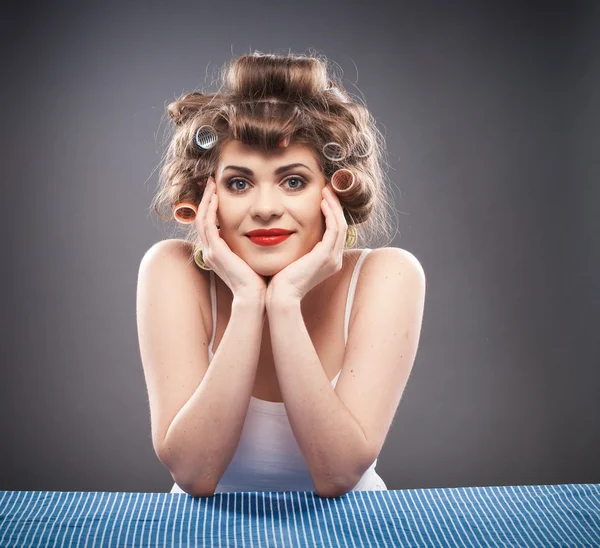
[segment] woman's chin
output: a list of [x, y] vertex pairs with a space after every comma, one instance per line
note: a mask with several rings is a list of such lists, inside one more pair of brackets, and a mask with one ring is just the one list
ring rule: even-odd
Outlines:
[[285, 257], [281, 256], [278, 257], [273, 255], [269, 257], [265, 257], [247, 256], [245, 253], [242, 257], [247, 264], [259, 275], [263, 277], [271, 277], [278, 273], [292, 262], [288, 256]]
[[274, 276], [293, 262], [288, 259], [284, 261], [277, 261], [277, 264], [259, 264], [263, 261], [247, 261], [248, 265], [259, 275], [265, 278], [270, 278]]
[[250, 265], [257, 274], [265, 278], [271, 278], [283, 269], [283, 267], [279, 268], [254, 267], [253, 265]]

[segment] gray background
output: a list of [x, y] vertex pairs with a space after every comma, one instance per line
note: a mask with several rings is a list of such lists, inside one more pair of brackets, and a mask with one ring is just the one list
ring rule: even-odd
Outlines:
[[135, 311], [137, 271], [142, 255], [156, 241], [178, 235], [149, 213], [162, 147], [164, 106], [179, 94], [209, 84], [224, 61], [254, 50], [274, 53], [319, 51], [341, 67], [346, 89], [363, 96], [386, 137], [399, 231], [391, 245], [409, 250], [422, 262], [428, 280], [423, 328], [416, 363], [380, 457], [378, 470], [390, 489], [600, 482], [599, 385], [600, 266], [599, 177], [600, 13], [598, 2], [527, 3], [315, 2], [92, 3], [75, 6], [30, 2], [3, 8], [2, 25], [2, 306], [0, 400], [0, 490], [167, 492], [173, 481], [152, 450], [148, 401], [138, 345]]

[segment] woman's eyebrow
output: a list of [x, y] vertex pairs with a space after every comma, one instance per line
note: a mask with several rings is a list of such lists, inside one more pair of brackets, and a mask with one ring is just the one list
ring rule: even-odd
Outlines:
[[[278, 175], [282, 173], [298, 167], [304, 167], [308, 169], [311, 173], [313, 171], [307, 166], [301, 163], [293, 163], [285, 166], [281, 166], [274, 171], [275, 175]], [[248, 168], [243, 167], [239, 166], [229, 165], [224, 168], [223, 172], [229, 169], [236, 170], [244, 173], [248, 175], [253, 176], [254, 172]]]

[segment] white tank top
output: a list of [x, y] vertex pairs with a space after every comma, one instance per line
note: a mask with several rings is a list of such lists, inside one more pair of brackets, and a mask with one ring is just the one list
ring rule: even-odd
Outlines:
[[[282, 491], [314, 491], [313, 483], [290, 425], [284, 403], [262, 400], [251, 396], [238, 447], [230, 464], [217, 486], [215, 492]], [[348, 291], [345, 313], [344, 328], [344, 340], [347, 344], [349, 319], [359, 272], [364, 259], [371, 249], [366, 248], [362, 252], [354, 268]], [[386, 485], [375, 470], [377, 458], [352, 490], [387, 490]], [[216, 303], [216, 288], [213, 271], [210, 271], [210, 291], [213, 325], [213, 331], [208, 350], [209, 360], [212, 360], [217, 316]], [[185, 493], [178, 485], [174, 484], [171, 493]], [[335, 388], [341, 369], [331, 382]]]

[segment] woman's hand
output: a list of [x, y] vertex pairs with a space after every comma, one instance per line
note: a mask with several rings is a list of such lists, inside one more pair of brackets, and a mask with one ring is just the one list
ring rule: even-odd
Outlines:
[[235, 298], [251, 299], [258, 300], [265, 306], [266, 290], [267, 286], [264, 278], [255, 272], [246, 262], [233, 252], [224, 240], [220, 236], [216, 227], [217, 221], [216, 214], [218, 207], [218, 196], [215, 191], [216, 185], [213, 177], [209, 177], [196, 216], [195, 223], [203, 252], [203, 260], [230, 288]]
[[326, 230], [322, 239], [311, 251], [286, 267], [272, 277], [267, 287], [266, 296], [266, 308], [287, 299], [300, 302], [311, 289], [342, 268], [344, 248], [348, 226], [343, 213], [343, 209], [336, 194], [327, 184], [322, 191], [324, 198], [320, 204], [326, 219]]

